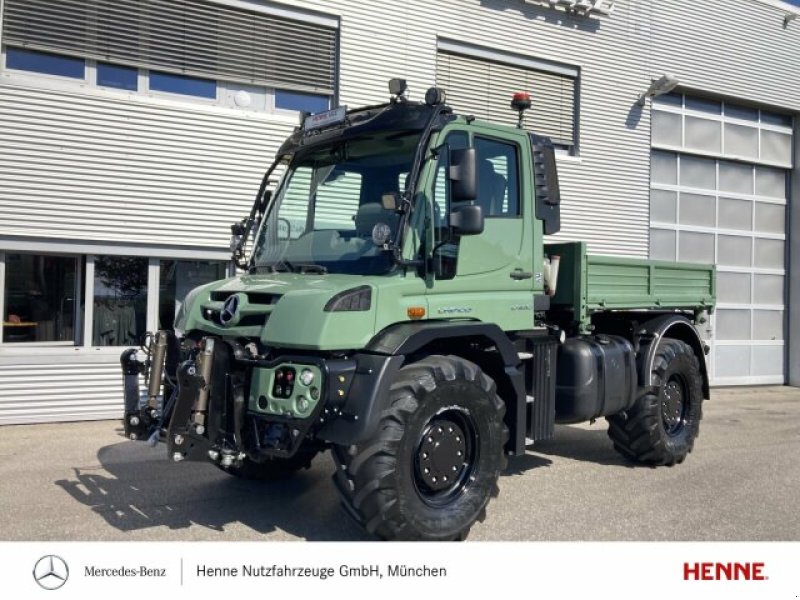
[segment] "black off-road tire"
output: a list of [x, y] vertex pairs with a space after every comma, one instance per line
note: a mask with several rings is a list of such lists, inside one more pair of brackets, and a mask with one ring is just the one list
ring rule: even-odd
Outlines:
[[652, 465], [663, 465], [672, 466], [683, 461], [692, 449], [699, 432], [703, 401], [702, 380], [699, 361], [692, 348], [686, 342], [665, 338], [660, 341], [651, 369], [656, 393], [648, 393], [639, 398], [630, 410], [607, 418], [609, 425], [608, 433], [617, 451], [632, 461]]
[[232, 466], [228, 468], [224, 468], [217, 464], [218, 468], [235, 477], [248, 480], [271, 481], [286, 479], [301, 470], [310, 468], [313, 459], [319, 452], [320, 448], [309, 445], [302, 446], [295, 455], [289, 458], [269, 458], [260, 463], [247, 458], [243, 460], [240, 466]]
[[473, 363], [459, 357], [434, 355], [403, 367], [391, 386], [388, 407], [382, 412], [377, 430], [370, 439], [356, 446], [334, 446], [332, 453], [337, 466], [334, 481], [342, 497], [345, 510], [372, 534], [387, 540], [464, 540], [474, 522], [485, 520], [487, 503], [498, 494], [497, 480], [506, 464], [504, 449], [509, 434], [504, 422], [505, 406], [497, 394], [495, 382]]

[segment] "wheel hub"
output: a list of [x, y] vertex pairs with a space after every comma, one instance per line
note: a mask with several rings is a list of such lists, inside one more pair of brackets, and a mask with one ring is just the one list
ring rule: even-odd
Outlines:
[[684, 395], [683, 387], [679, 381], [672, 379], [667, 382], [665, 387], [662, 402], [662, 418], [665, 430], [668, 434], [673, 435], [680, 431], [683, 425], [685, 408]]
[[466, 457], [467, 447], [464, 429], [455, 422], [448, 419], [438, 419], [431, 422], [424, 432], [417, 454], [417, 463], [418, 477], [431, 491], [438, 492], [454, 486], [459, 480], [466, 466]]

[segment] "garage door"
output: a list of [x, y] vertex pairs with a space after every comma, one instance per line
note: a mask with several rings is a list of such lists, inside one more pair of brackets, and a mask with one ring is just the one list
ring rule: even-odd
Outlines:
[[717, 263], [718, 309], [706, 331], [712, 350], [709, 359], [713, 382], [718, 385], [785, 383], [785, 338], [786, 212], [788, 201], [788, 173], [792, 166], [792, 117], [772, 112], [679, 94], [671, 94], [655, 99], [652, 120], [650, 257], [655, 259]]

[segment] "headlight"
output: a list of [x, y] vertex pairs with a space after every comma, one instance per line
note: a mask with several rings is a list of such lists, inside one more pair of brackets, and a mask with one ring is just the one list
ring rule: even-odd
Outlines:
[[370, 286], [360, 286], [339, 293], [333, 296], [325, 305], [324, 310], [326, 312], [359, 311], [368, 311], [371, 307], [371, 294], [372, 290]]
[[313, 383], [314, 379], [314, 374], [310, 369], [305, 369], [301, 371], [301, 372], [299, 377], [300, 381], [304, 386], [308, 387]]

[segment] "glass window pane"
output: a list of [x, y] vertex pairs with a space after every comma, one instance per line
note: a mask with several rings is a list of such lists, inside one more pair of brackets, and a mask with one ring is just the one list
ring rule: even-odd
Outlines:
[[7, 343], [22, 342], [35, 342], [76, 341], [76, 325], [75, 321], [76, 305], [79, 310], [77, 259], [64, 256], [7, 253], [6, 258], [6, 279], [4, 289], [5, 313], [3, 317], [3, 341]]
[[683, 99], [683, 95], [675, 92], [669, 93], [658, 96], [653, 99], [653, 104], [657, 106], [657, 105], [661, 105], [678, 107], [682, 107]]
[[783, 340], [784, 334], [783, 311], [775, 310], [753, 310], [753, 338], [760, 340]]
[[126, 90], [136, 91], [138, 87], [138, 71], [136, 68], [105, 63], [97, 63], [97, 86], [109, 87]]
[[671, 113], [659, 111], [653, 111], [652, 116], [652, 137], [653, 143], [675, 146], [681, 146], [682, 142], [682, 118], [680, 114]]
[[713, 190], [716, 186], [716, 176], [715, 161], [711, 159], [699, 158], [687, 156], [681, 156], [680, 163], [680, 185], [683, 187], [690, 187]]
[[[342, 231], [355, 230], [357, 225], [354, 214], [357, 220], [361, 220], [363, 213], [359, 213], [359, 206], [362, 195], [362, 174], [354, 171], [334, 170], [317, 186], [315, 197], [314, 214], [314, 228], [319, 229], [333, 229]], [[384, 214], [381, 206], [377, 203], [369, 203], [378, 211], [367, 220], [374, 226], [373, 220]]]
[[476, 137], [474, 141], [478, 163], [478, 193], [477, 202], [483, 209], [484, 217], [515, 216], [519, 215], [518, 170], [517, 149], [516, 145], [494, 141], [484, 138]]
[[677, 193], [668, 191], [658, 190], [651, 190], [651, 221], [674, 224], [677, 223]]
[[749, 375], [750, 367], [750, 358], [751, 346], [735, 346], [721, 345], [715, 348], [714, 377], [741, 377]]
[[755, 274], [754, 298], [754, 302], [760, 304], [767, 304], [784, 305], [785, 301], [784, 290], [784, 276], [780, 275], [763, 275]]
[[698, 98], [690, 96], [686, 96], [685, 103], [685, 108], [688, 110], [693, 110], [717, 115], [721, 113], [721, 103], [718, 101]]
[[266, 88], [257, 86], [252, 86], [229, 82], [224, 83], [220, 82], [220, 95], [225, 105], [234, 107], [241, 110], [258, 111], [264, 111], [267, 107], [267, 95]]
[[651, 176], [653, 182], [665, 184], [677, 184], [677, 157], [676, 153], [657, 151], [653, 150], [651, 154], [651, 167], [652, 171]]
[[759, 118], [759, 111], [756, 109], [734, 105], [726, 104], [724, 108], [726, 118], [732, 118], [750, 121], [757, 123]]
[[732, 192], [740, 194], [753, 194], [753, 171], [752, 166], [748, 165], [725, 161], [720, 161], [719, 165], [720, 183], [719, 187], [721, 191]]
[[786, 171], [779, 169], [764, 167], [756, 167], [756, 194], [762, 196], [785, 199], [786, 197]]
[[679, 239], [679, 260], [690, 262], [714, 263], [714, 235], [710, 234], [690, 232], [681, 232]]
[[676, 257], [676, 231], [656, 229], [650, 229], [650, 258], [657, 260], [675, 261]]
[[718, 309], [716, 316], [716, 338], [722, 340], [747, 340], [751, 339], [750, 328], [750, 323], [751, 317], [750, 310], [728, 309]]
[[330, 98], [324, 95], [312, 94], [288, 91], [279, 89], [275, 91], [275, 107], [279, 109], [302, 111], [310, 113], [316, 113], [328, 110], [330, 106]]
[[151, 71], [149, 77], [149, 87], [151, 91], [165, 92], [169, 93], [193, 96], [210, 99], [216, 99], [216, 81], [194, 77], [160, 72]]
[[754, 159], [758, 158], [758, 129], [751, 127], [728, 123], [725, 126], [725, 145], [724, 154]]
[[188, 292], [201, 285], [225, 278], [226, 274], [226, 263], [217, 261], [188, 261], [162, 260], [160, 266], [159, 317], [159, 329], [172, 329], [174, 325], [174, 319]]
[[783, 345], [776, 345], [774, 346], [753, 346], [752, 351], [752, 365], [751, 374], [755, 376], [766, 376], [770, 375], [777, 376], [783, 376], [785, 363], [785, 350]]
[[749, 304], [751, 301], [751, 275], [746, 273], [717, 272], [717, 287], [718, 301], [723, 303], [742, 304]]
[[775, 125], [790, 126], [792, 125], [792, 119], [791, 115], [767, 112], [768, 111], [761, 111], [761, 119], [762, 123]]
[[718, 238], [718, 264], [725, 266], [731, 266], [752, 267], [752, 239], [749, 237], [720, 235]]
[[685, 193], [681, 193], [680, 198], [680, 223], [686, 225], [704, 226], [713, 227], [716, 225], [716, 200], [714, 196], [710, 196]]
[[782, 234], [786, 233], [785, 220], [786, 206], [778, 204], [772, 204], [764, 202], [756, 202], [755, 209], [755, 228], [757, 231]]
[[780, 163], [791, 164], [792, 142], [792, 134], [776, 132], [765, 130], [761, 130], [761, 159], [765, 161], [770, 161]]
[[780, 240], [761, 239], [757, 238], [755, 241], [755, 257], [754, 266], [761, 268], [782, 269], [785, 267], [784, 242]]
[[105, 256], [95, 258], [93, 334], [92, 344], [96, 346], [118, 346], [140, 344], [146, 329], [148, 261], [146, 257], [132, 257]]
[[732, 229], [748, 231], [752, 231], [752, 201], [746, 200], [719, 198], [719, 227], [725, 229]]
[[85, 61], [81, 59], [42, 52], [12, 48], [6, 48], [6, 68], [11, 69], [25, 70], [43, 74], [61, 76], [80, 79], [85, 79]]
[[708, 152], [720, 153], [721, 149], [721, 122], [705, 119], [693, 117], [687, 115], [685, 121], [686, 128], [685, 135], [685, 147]]

